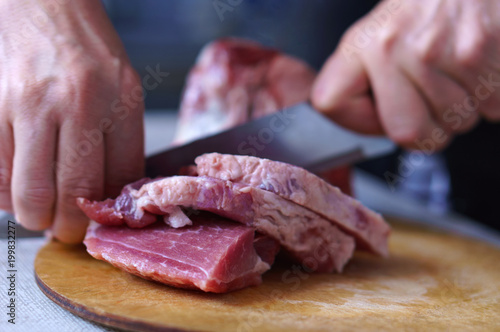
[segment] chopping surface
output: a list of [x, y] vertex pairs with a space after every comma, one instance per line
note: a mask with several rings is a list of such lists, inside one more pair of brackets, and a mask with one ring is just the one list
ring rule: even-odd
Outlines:
[[58, 304], [82, 317], [112, 326], [141, 331], [163, 330], [238, 331], [284, 331], [297, 330], [320, 331], [361, 329], [366, 330], [413, 328], [424, 329], [500, 329], [500, 250], [485, 243], [420, 227], [411, 226], [389, 219], [394, 229], [390, 243], [391, 258], [383, 259], [360, 253], [349, 263], [343, 275], [331, 274], [310, 275], [296, 267], [288, 265], [274, 266], [272, 270], [264, 275], [264, 283], [260, 286], [221, 295], [176, 289], [136, 277], [95, 259], [86, 253], [84, 246], [67, 246], [57, 242], [51, 242], [41, 249], [35, 261], [35, 271], [38, 285], [46, 295]]

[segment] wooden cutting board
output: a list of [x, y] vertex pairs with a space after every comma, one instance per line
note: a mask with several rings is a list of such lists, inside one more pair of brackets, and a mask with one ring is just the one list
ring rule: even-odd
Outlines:
[[104, 262], [93, 259], [85, 250], [84, 246], [69, 246], [56, 242], [51, 242], [41, 249], [35, 261], [35, 272], [38, 285], [47, 296], [64, 308], [84, 318], [111, 326], [140, 331], [186, 330], [213, 331], [280, 331], [303, 330], [307, 331], [415, 329], [438, 330], [500, 330], [500, 249], [477, 241], [424, 228], [407, 225], [390, 220], [394, 230], [390, 242], [391, 258], [383, 259], [360, 253], [350, 262], [342, 275], [332, 274], [308, 275], [290, 266], [276, 266], [264, 276], [264, 283], [260, 286], [221, 295], [176, 289], [136, 277], [121, 271]]

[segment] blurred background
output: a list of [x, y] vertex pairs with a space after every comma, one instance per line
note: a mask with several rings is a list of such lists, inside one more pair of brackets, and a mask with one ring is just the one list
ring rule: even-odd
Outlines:
[[347, 1], [317, 0], [220, 0], [220, 3], [229, 5], [232, 11], [226, 10], [220, 17], [216, 8], [218, 2], [211, 0], [170, 0], [166, 1], [150, 0], [105, 0], [104, 3], [111, 19], [121, 38], [132, 62], [141, 75], [146, 74], [145, 67], [160, 63], [161, 69], [170, 73], [168, 79], [153, 91], [149, 92], [146, 101], [146, 108], [177, 108], [186, 76], [202, 47], [209, 42], [221, 37], [232, 36], [248, 38], [303, 59], [318, 70], [327, 57], [331, 54], [344, 30], [378, 2], [371, 0], [357, 0], [355, 5], [346, 5]]
[[[146, 74], [145, 67], [159, 64], [162, 71], [171, 73], [159, 87], [148, 93], [145, 103], [149, 112], [155, 109], [178, 109], [180, 99], [186, 76], [202, 47], [209, 42], [220, 37], [235, 36], [251, 39], [303, 59], [318, 70], [335, 48], [343, 32], [354, 22], [369, 11], [379, 1], [369, 0], [346, 1], [338, 0], [173, 0], [166, 1], [151, 0], [103, 0], [110, 17], [122, 40], [134, 66], [142, 77]], [[500, 184], [500, 126], [483, 122], [473, 131], [456, 139], [444, 153], [424, 157], [421, 162], [410, 164], [413, 169], [408, 174], [405, 164], [419, 156], [412, 152], [399, 150], [393, 155], [356, 166], [373, 173], [389, 184], [387, 173], [404, 176], [404, 181], [399, 182], [393, 189], [418, 199], [434, 212], [443, 213], [452, 209], [500, 230], [500, 223], [496, 207], [500, 199], [497, 188]], [[222, 12], [220, 8], [225, 5], [229, 10]]]

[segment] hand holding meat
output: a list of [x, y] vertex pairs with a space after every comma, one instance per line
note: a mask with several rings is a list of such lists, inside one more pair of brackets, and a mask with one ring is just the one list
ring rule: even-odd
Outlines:
[[0, 77], [2, 84], [0, 99], [0, 167], [1, 175], [0, 208], [14, 212], [17, 219], [28, 229], [41, 230], [52, 226], [53, 235], [64, 242], [82, 242], [88, 220], [76, 205], [76, 197], [102, 198], [106, 195], [116, 195], [123, 185], [141, 176], [143, 171], [142, 91], [137, 75], [130, 65], [122, 45], [98, 0], [47, 2], [32, 0], [2, 1], [1, 8], [0, 30], [2, 34], [0, 64]]
[[361, 132], [375, 134], [385, 133], [396, 142], [406, 147], [423, 149], [432, 145], [436, 150], [445, 146], [455, 134], [470, 130], [481, 116], [494, 121], [500, 120], [500, 6], [495, 0], [467, 1], [446, 1], [436, 0], [414, 1], [385, 0], [346, 32], [338, 48], [325, 64], [315, 84], [312, 94], [312, 101], [316, 108], [322, 111], [342, 125]]

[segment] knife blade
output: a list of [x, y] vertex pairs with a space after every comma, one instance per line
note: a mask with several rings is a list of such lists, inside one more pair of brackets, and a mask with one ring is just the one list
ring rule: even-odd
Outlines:
[[204, 153], [215, 152], [226, 154], [248, 155], [280, 161], [299, 166], [314, 172], [318, 172], [391, 152], [396, 147], [393, 143], [385, 138], [375, 136], [361, 135], [340, 127], [313, 109], [308, 102], [304, 102], [270, 115], [249, 122], [210, 136], [202, 138], [180, 146], [176, 146], [146, 158], [146, 175], [150, 177], [176, 175], [181, 167], [193, 164], [196, 157]]

